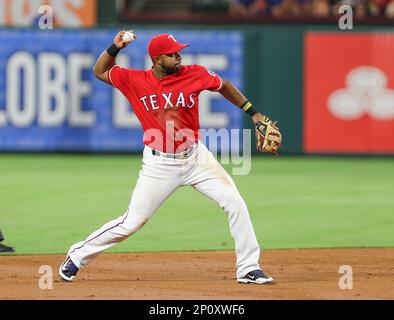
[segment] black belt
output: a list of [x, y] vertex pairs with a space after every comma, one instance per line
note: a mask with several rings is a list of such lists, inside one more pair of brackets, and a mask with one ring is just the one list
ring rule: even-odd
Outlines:
[[168, 158], [177, 159], [185, 159], [189, 157], [193, 152], [195, 149], [197, 145], [196, 143], [194, 146], [182, 152], [173, 154], [171, 153], [166, 153], [162, 152], [152, 149], [152, 154], [156, 156], [160, 156]]

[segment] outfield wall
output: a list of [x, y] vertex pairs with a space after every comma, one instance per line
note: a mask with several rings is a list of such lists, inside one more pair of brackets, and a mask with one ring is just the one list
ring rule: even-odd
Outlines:
[[394, 60], [392, 54], [394, 47], [394, 28], [372, 27], [355, 27], [355, 32], [341, 31], [335, 26], [313, 26], [266, 26], [252, 28], [245, 32], [245, 85], [249, 96], [263, 112], [279, 120], [284, 136], [284, 152], [294, 153], [349, 154], [394, 154]]
[[[193, 44], [184, 51], [184, 63], [200, 63], [215, 71], [241, 88], [260, 111], [279, 121], [284, 137], [283, 153], [394, 154], [394, 60], [392, 54], [394, 47], [394, 28], [355, 26], [355, 32], [341, 31], [335, 26], [290, 25], [228, 26], [139, 26], [135, 28], [139, 36], [136, 42], [119, 56], [118, 63], [145, 69], [150, 65], [145, 52], [150, 37], [159, 32], [172, 32], [181, 41]], [[78, 30], [1, 29], [0, 34], [0, 133], [0, 151], [48, 151], [137, 152], [141, 150], [141, 128], [121, 95], [93, 77], [91, 69], [97, 57], [110, 42], [116, 30], [127, 27], [119, 26], [110, 29]], [[251, 122], [217, 94], [205, 93], [200, 102], [202, 128], [223, 128], [234, 129], [251, 126]], [[222, 148], [228, 149], [230, 145], [221, 143]]]

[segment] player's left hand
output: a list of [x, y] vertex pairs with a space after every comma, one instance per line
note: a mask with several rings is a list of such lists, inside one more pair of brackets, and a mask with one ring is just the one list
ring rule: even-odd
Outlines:
[[263, 115], [259, 114], [259, 116], [252, 120], [255, 120], [256, 142], [256, 146], [258, 151], [262, 152], [266, 152], [278, 155], [278, 151], [282, 144], [282, 136], [276, 121], [272, 121], [267, 117]]

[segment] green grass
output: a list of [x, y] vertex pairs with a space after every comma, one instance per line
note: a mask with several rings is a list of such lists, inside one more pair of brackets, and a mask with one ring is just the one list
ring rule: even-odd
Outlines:
[[[233, 177], [248, 206], [258, 239], [263, 248], [370, 247], [394, 247], [394, 158], [288, 157], [253, 157], [251, 174]], [[0, 227], [6, 238], [4, 243], [15, 246], [19, 254], [65, 253], [73, 243], [81, 240], [105, 223], [119, 216], [126, 210], [140, 167], [140, 156], [78, 155], [20, 155], [2, 154], [0, 158]], [[210, 200], [188, 186], [177, 190], [162, 206], [144, 228], [127, 240], [109, 250], [113, 252], [231, 249], [235, 246], [229, 232], [226, 214]]]

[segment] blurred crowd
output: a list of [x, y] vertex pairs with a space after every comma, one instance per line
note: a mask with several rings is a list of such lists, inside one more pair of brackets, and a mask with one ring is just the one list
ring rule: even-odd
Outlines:
[[263, 17], [265, 16], [281, 18], [311, 17], [316, 18], [327, 18], [339, 16], [339, 8], [343, 5], [350, 5], [353, 10], [353, 17], [358, 18], [379, 17], [394, 18], [394, 0], [230, 0], [229, 12], [231, 16], [240, 17]]

